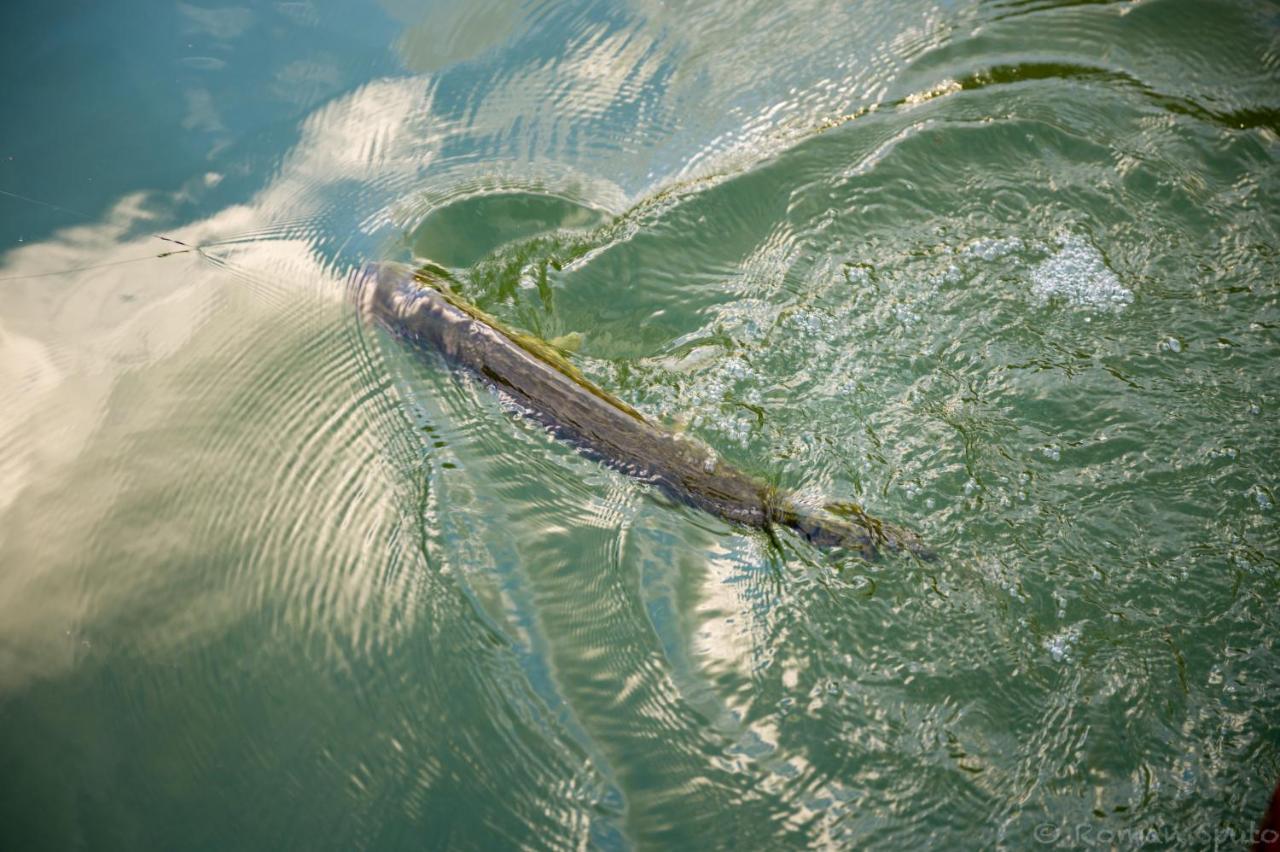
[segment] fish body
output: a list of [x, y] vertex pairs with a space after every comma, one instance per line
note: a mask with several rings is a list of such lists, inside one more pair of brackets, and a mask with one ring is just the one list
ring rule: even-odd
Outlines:
[[471, 372], [504, 393], [554, 435], [599, 462], [657, 488], [671, 498], [736, 524], [767, 530], [776, 525], [788, 526], [818, 546], [849, 548], [870, 559], [879, 549], [923, 551], [914, 535], [879, 522], [852, 506], [841, 510], [845, 517], [803, 509], [770, 485], [720, 460], [706, 445], [651, 423], [632, 407], [590, 382], [553, 348], [540, 341], [506, 328], [452, 292], [445, 276], [395, 263], [367, 263], [360, 275], [360, 297], [365, 314], [398, 337], [442, 355], [451, 364]]

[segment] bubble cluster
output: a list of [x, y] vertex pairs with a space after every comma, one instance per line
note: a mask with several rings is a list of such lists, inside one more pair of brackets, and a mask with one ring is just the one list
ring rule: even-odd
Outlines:
[[1264, 511], [1270, 510], [1273, 505], [1271, 498], [1266, 489], [1259, 485], [1255, 485], [1245, 493], [1251, 494], [1258, 508]]
[[1075, 235], [1066, 235], [1060, 239], [1058, 248], [1051, 256], [1038, 264], [1031, 272], [1032, 292], [1043, 301], [1059, 298], [1076, 307], [1097, 310], [1123, 308], [1133, 300], [1133, 292], [1124, 286], [1108, 267], [1100, 251], [1085, 239]]
[[1023, 250], [1025, 246], [1023, 240], [1017, 237], [1006, 237], [1004, 238], [979, 238], [965, 246], [962, 253], [990, 262]]
[[1058, 663], [1069, 661], [1072, 648], [1079, 637], [1079, 631], [1075, 628], [1070, 628], [1054, 635], [1045, 640], [1044, 646], [1053, 660]]

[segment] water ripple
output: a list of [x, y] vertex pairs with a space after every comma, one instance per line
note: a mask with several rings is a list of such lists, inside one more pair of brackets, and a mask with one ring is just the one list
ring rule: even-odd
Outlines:
[[[75, 830], [96, 828], [102, 788], [174, 805], [203, 845], [290, 845], [717, 846], [910, 845], [941, 840], [1024, 847], [1040, 825], [1192, 828], [1252, 814], [1274, 762], [1275, 441], [1275, 16], [1260, 4], [1012, 2], [833, 8], [817, 3], [487, 4], [426, 12], [397, 6], [396, 69], [352, 85], [322, 57], [273, 69], [276, 96], [303, 111], [294, 142], [235, 204], [215, 203], [237, 172], [222, 161], [178, 192], [125, 197], [97, 224], [69, 228], [4, 255], [6, 297], [0, 321], [0, 577], [0, 684], [11, 729], [29, 731], [41, 758], [8, 740], [3, 751], [44, 796], [77, 777]], [[936, 562], [837, 560], [784, 533], [773, 539], [702, 516], [574, 453], [481, 382], [362, 324], [350, 304], [360, 262], [390, 256], [445, 264], [483, 309], [546, 338], [578, 333], [577, 364], [600, 385], [813, 505], [846, 500], [917, 527], [940, 556]], [[258, 14], [190, 9], [191, 32], [228, 46], [260, 24]], [[162, 223], [204, 253], [137, 261]], [[229, 131], [206, 87], [192, 125]], [[280, 15], [313, 28], [325, 10], [289, 3]], [[187, 72], [214, 78], [228, 68], [184, 52]], [[260, 802], [296, 805], [303, 827]], [[124, 802], [120, 825], [153, 825]], [[183, 219], [204, 199], [216, 212]]]

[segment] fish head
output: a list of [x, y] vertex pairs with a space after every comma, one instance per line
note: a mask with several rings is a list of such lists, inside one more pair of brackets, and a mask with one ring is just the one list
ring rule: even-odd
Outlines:
[[414, 269], [407, 264], [390, 261], [368, 261], [355, 268], [349, 280], [348, 287], [350, 299], [358, 308], [363, 316], [372, 319], [381, 319], [395, 313], [398, 299], [411, 293], [414, 288]]

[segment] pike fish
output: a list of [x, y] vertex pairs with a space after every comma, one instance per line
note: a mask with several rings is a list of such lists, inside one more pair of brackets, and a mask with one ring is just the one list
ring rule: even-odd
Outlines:
[[707, 446], [654, 424], [628, 404], [590, 382], [556, 348], [536, 338], [508, 328], [456, 294], [446, 271], [429, 267], [418, 269], [399, 263], [379, 262], [364, 265], [356, 277], [356, 296], [365, 315], [397, 337], [419, 347], [440, 353], [448, 363], [473, 374], [505, 394], [556, 437], [597, 461], [656, 488], [673, 499], [738, 525], [772, 532], [776, 526], [788, 527], [819, 548], [850, 550], [870, 560], [883, 551], [908, 551], [927, 558], [929, 554], [915, 534], [878, 520], [853, 504], [832, 504], [819, 511], [802, 506], [781, 491], [719, 459]]

